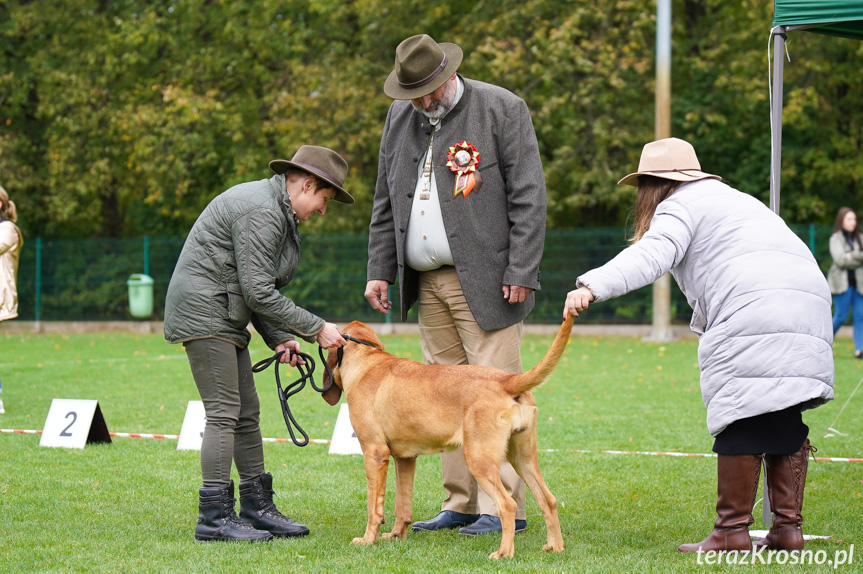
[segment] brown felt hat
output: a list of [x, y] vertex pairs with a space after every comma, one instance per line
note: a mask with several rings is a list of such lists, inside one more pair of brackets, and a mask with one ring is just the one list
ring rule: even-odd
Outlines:
[[433, 92], [443, 85], [457, 70], [463, 59], [462, 49], [457, 44], [435, 42], [430, 36], [423, 34], [410, 37], [400, 43], [396, 49], [395, 66], [385, 81], [384, 91], [387, 96], [397, 100], [409, 100], [419, 98]]
[[269, 166], [275, 173], [282, 174], [290, 167], [298, 168], [322, 179], [335, 188], [337, 192], [335, 200], [344, 203], [354, 203], [354, 198], [342, 187], [347, 176], [348, 164], [339, 154], [329, 148], [310, 145], [304, 145], [299, 148], [290, 161], [281, 159], [270, 160]]
[[617, 183], [638, 187], [638, 177], [642, 175], [649, 175], [670, 180], [686, 182], [709, 178], [717, 179], [721, 181], [721, 177], [703, 172], [693, 147], [689, 142], [676, 138], [666, 138], [646, 144], [643, 148], [637, 172], [627, 175]]

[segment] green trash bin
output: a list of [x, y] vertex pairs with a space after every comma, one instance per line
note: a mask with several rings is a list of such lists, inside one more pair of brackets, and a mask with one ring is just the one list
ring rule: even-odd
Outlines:
[[154, 281], [150, 276], [143, 274], [134, 274], [129, 277], [127, 282], [129, 298], [129, 309], [132, 316], [138, 318], [147, 318], [151, 316], [153, 312], [153, 287]]

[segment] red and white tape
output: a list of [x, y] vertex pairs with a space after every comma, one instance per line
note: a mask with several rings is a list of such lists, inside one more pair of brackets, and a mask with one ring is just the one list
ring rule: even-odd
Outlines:
[[113, 433], [109, 433], [112, 437], [135, 438], [165, 439], [172, 439], [176, 440], [179, 439], [179, 435], [164, 435], [160, 434], [138, 433]]
[[[561, 452], [587, 454], [639, 455], [654, 456], [714, 458], [718, 455], [711, 453], [695, 453], [651, 451], [631, 451], [564, 449], [540, 449], [539, 452], [551, 453], [556, 452]], [[125, 433], [118, 432], [109, 434], [113, 437], [132, 438], [167, 439], [179, 440], [179, 435], [170, 435], [143, 433]], [[863, 463], [863, 458], [835, 457], [815, 457], [815, 461], [832, 462], [844, 462]], [[33, 434], [41, 434], [42, 430], [0, 429], [0, 433]], [[262, 438], [263, 442], [284, 443], [292, 441], [287, 438]], [[322, 444], [329, 444], [333, 441], [327, 439], [310, 439], [309, 443]]]

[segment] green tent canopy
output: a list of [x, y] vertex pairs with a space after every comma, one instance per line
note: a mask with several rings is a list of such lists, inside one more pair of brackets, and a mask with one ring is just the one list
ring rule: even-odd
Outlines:
[[771, 112], [771, 135], [770, 207], [775, 213], [779, 214], [779, 204], [782, 122], [785, 37], [790, 32], [800, 30], [833, 36], [844, 37], [863, 40], [863, 0], [774, 0], [774, 19], [771, 31], [773, 50], [773, 62]]
[[773, 26], [806, 26], [808, 31], [827, 35], [863, 39], [863, 0], [775, 0]]

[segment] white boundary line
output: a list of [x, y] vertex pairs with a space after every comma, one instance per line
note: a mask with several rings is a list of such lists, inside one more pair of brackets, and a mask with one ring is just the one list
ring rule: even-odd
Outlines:
[[86, 365], [106, 363], [133, 362], [133, 361], [148, 362], [157, 362], [169, 360], [186, 359], [186, 355], [161, 355], [157, 356], [145, 356], [114, 358], [95, 359], [91, 358], [76, 360], [55, 361], [51, 360], [39, 361], [36, 363], [25, 364], [20, 362], [6, 363], [0, 363], [0, 367], [13, 367], [22, 368], [22, 366], [33, 367], [55, 366], [62, 365]]
[[[650, 451], [587, 450], [574, 449], [539, 449], [539, 452], [550, 453], [558, 452], [588, 454], [636, 455], [653, 456], [688, 457], [714, 458], [718, 455], [711, 453], [697, 453]], [[113, 432], [109, 435], [113, 437], [132, 438], [165, 439], [179, 440], [179, 435], [174, 435], [143, 433], [131, 433]], [[815, 461], [834, 462], [842, 462], [863, 463], [863, 458], [833, 457], [815, 457]], [[41, 430], [0, 429], [0, 433], [29, 434], [42, 434]], [[262, 442], [270, 442], [281, 443], [292, 442], [287, 438], [262, 438]], [[322, 444], [331, 444], [331, 439], [310, 439], [309, 443]]]

